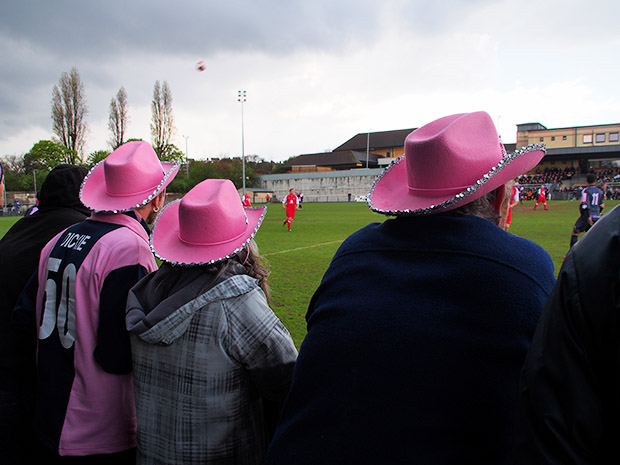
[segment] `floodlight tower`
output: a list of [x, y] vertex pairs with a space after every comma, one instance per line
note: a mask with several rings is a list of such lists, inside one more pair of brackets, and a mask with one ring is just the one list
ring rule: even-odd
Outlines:
[[189, 136], [184, 135], [181, 137], [184, 137], [185, 141], [185, 152], [186, 172], [186, 176], [188, 179], [189, 175], [189, 168], [188, 149], [188, 138]]
[[246, 183], [245, 166], [244, 143], [244, 123], [243, 106], [244, 102], [248, 99], [246, 97], [247, 95], [245, 90], [238, 90], [238, 100], [241, 104], [241, 134], [242, 156], [242, 185], [243, 195], [245, 198], [246, 190]]

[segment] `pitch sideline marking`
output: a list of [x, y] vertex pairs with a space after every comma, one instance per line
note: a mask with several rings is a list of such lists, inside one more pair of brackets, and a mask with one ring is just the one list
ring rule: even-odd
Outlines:
[[309, 246], [302, 247], [291, 249], [274, 252], [262, 254], [264, 256], [269, 256], [277, 254], [285, 253], [302, 250], [321, 246], [326, 245], [330, 245], [336, 243], [341, 243], [342, 241], [338, 240], [340, 241], [334, 241], [316, 244]]

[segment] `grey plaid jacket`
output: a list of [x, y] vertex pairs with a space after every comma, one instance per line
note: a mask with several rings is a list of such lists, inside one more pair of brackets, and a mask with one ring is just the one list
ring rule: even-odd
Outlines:
[[138, 464], [252, 464], [261, 463], [268, 441], [263, 412], [266, 400], [282, 403], [290, 385], [297, 352], [289, 333], [272, 311], [255, 279], [243, 274], [230, 277], [203, 292], [206, 277], [188, 269], [188, 277], [165, 295], [158, 296], [162, 280], [157, 271], [146, 277], [131, 290], [127, 310], [127, 325], [131, 334], [136, 407], [138, 420]]

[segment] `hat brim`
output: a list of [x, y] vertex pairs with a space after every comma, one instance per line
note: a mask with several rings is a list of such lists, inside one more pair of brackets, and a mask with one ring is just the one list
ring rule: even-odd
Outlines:
[[244, 210], [248, 220], [245, 231], [239, 236], [229, 241], [212, 244], [190, 244], [183, 242], [180, 238], [179, 210], [181, 199], [167, 205], [156, 219], [150, 241], [152, 251], [160, 259], [171, 264], [187, 266], [196, 266], [212, 264], [230, 258], [242, 250], [256, 234], [266, 214], [267, 207], [245, 207]]
[[86, 207], [96, 212], [105, 213], [112, 213], [123, 212], [139, 208], [145, 205], [158, 195], [174, 178], [178, 172], [180, 163], [161, 162], [164, 173], [161, 183], [151, 191], [121, 197], [117, 196], [112, 196], [107, 193], [103, 161], [94, 166], [84, 179], [81, 188], [80, 195], [80, 199]]
[[546, 147], [540, 144], [534, 144], [507, 155], [500, 163], [493, 167], [472, 185], [455, 194], [421, 195], [410, 190], [408, 186], [407, 170], [404, 156], [394, 161], [375, 181], [368, 196], [367, 205], [375, 212], [392, 216], [402, 216], [409, 215], [416, 216], [437, 213], [454, 209], [466, 204], [496, 189], [502, 185], [535, 167], [545, 155]]

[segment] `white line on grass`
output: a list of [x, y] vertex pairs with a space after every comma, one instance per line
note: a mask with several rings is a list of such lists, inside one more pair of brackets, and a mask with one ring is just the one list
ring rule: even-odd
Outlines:
[[333, 241], [329, 242], [316, 244], [309, 246], [302, 247], [291, 249], [285, 250], [269, 253], [261, 254], [264, 256], [268, 256], [278, 254], [285, 253], [302, 250], [316, 247], [338, 243], [340, 243], [343, 241]]

